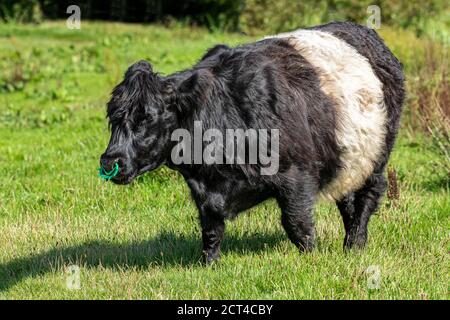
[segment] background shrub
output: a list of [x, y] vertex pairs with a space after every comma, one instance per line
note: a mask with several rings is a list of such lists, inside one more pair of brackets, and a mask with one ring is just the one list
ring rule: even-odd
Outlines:
[[2, 0], [0, 3], [0, 21], [13, 22], [28, 22], [37, 23], [41, 22], [42, 18], [42, 14], [41, 3], [37, 0]]
[[286, 0], [186, 0], [182, 1], [172, 0], [81, 0], [77, 1], [67, 0], [56, 1], [52, 0], [3, 0], [0, 9], [0, 19], [5, 21], [38, 22], [42, 19], [42, 11], [46, 18], [62, 18], [67, 17], [66, 8], [72, 4], [80, 5], [83, 19], [110, 20], [133, 22], [148, 22], [163, 21], [170, 17], [180, 20], [185, 23], [204, 25], [213, 30], [239, 31], [251, 34], [264, 33], [273, 33], [336, 20], [348, 20], [365, 23], [367, 16], [367, 6], [372, 5], [380, 5], [383, 24], [414, 30], [417, 35], [426, 35], [448, 43], [450, 37], [449, 32], [450, 27], [449, 2], [445, 0], [413, 1], [405, 0], [304, 0], [300, 1]]

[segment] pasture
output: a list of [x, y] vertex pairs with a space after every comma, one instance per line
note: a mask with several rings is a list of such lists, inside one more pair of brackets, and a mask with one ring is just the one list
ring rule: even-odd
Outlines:
[[[166, 26], [91, 22], [83, 22], [81, 30], [68, 30], [63, 20], [34, 25], [0, 24], [0, 299], [269, 299], [448, 299], [450, 207], [449, 176], [445, 169], [447, 160], [430, 136], [417, 129], [410, 114], [418, 92], [412, 92], [413, 85], [431, 80], [422, 78], [419, 55], [429, 43], [405, 31], [384, 28], [380, 31], [388, 45], [405, 65], [410, 92], [399, 138], [390, 161], [390, 168], [395, 169], [397, 179], [391, 178], [390, 197], [385, 197], [381, 207], [369, 225], [369, 241], [365, 250], [344, 253], [342, 249], [344, 230], [339, 212], [333, 203], [323, 203], [316, 207], [317, 250], [301, 256], [289, 241], [281, 227], [279, 208], [271, 200], [227, 223], [221, 262], [205, 268], [200, 262], [201, 241], [196, 209], [181, 175], [166, 168], [141, 176], [129, 186], [117, 186], [103, 181], [96, 176], [99, 158], [109, 139], [105, 108], [110, 92], [130, 63], [147, 58], [158, 72], [166, 74], [189, 67], [210, 47], [218, 43], [232, 45], [252, 41], [258, 38], [231, 33], [209, 32], [200, 28], [189, 28], [175, 24]], [[73, 265], [79, 268], [79, 289], [69, 285]], [[441, 66], [449, 63], [439, 60]]]

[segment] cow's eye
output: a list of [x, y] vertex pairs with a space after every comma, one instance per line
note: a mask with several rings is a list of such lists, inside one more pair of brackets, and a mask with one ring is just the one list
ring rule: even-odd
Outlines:
[[141, 117], [136, 119], [130, 124], [131, 131], [132, 130], [135, 136], [141, 136], [145, 134], [147, 126], [148, 120], [145, 118]]

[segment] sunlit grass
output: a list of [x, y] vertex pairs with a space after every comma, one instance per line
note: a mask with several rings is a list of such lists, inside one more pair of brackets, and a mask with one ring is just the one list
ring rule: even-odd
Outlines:
[[[206, 268], [200, 264], [200, 234], [195, 207], [190, 198], [189, 191], [180, 175], [165, 168], [141, 177], [127, 188], [103, 182], [96, 176], [99, 156], [103, 151], [109, 138], [104, 107], [111, 89], [131, 62], [145, 58], [151, 60], [156, 71], [167, 73], [189, 67], [209, 47], [221, 42], [233, 45], [254, 39], [234, 34], [208, 33], [201, 29], [176, 28], [172, 30], [162, 27], [104, 23], [83, 23], [81, 31], [66, 30], [64, 22], [52, 22], [37, 26], [20, 26], [0, 25], [0, 59], [5, 81], [16, 66], [29, 74], [22, 87], [8, 88], [1, 85], [0, 105], [0, 298], [67, 298], [195, 298], [258, 298], [291, 299], [303, 298], [448, 299], [448, 241], [450, 202], [448, 176], [430, 164], [441, 157], [429, 145], [427, 138], [420, 134], [412, 135], [403, 132], [389, 164], [397, 170], [400, 188], [400, 200], [385, 200], [378, 214], [371, 220], [369, 244], [366, 250], [347, 253], [342, 252], [343, 226], [338, 212], [332, 204], [320, 204], [316, 209], [318, 248], [311, 254], [299, 255], [287, 239], [280, 225], [280, 211], [272, 200], [263, 204], [228, 223], [221, 263]], [[68, 265], [80, 266], [81, 286], [80, 290], [70, 290], [66, 285]], [[367, 282], [372, 274], [365, 272], [370, 265], [380, 269], [381, 275], [378, 289], [369, 289]], [[402, 49], [391, 34], [386, 41], [402, 54]]]

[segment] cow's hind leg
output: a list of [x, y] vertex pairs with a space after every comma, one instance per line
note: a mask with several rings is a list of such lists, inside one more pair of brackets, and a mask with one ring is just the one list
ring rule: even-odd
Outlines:
[[317, 187], [311, 178], [305, 172], [304, 176], [293, 179], [290, 181], [298, 181], [295, 183], [286, 183], [284, 186], [282, 191], [277, 198], [277, 200], [282, 212], [282, 224], [291, 242], [297, 246], [300, 251], [309, 251], [313, 249], [315, 244], [315, 234], [313, 216], [313, 208]]
[[342, 217], [345, 230], [345, 231], [344, 247], [347, 242], [349, 233], [354, 220], [355, 211], [354, 204], [354, 193], [352, 192], [347, 195], [342, 199], [341, 200], [336, 202], [338, 208], [340, 212]]
[[363, 187], [356, 191], [349, 194], [341, 200], [336, 203], [342, 216], [346, 233], [344, 241], [344, 248], [349, 249], [354, 247], [359, 248], [363, 248], [367, 240], [367, 229], [369, 220], [371, 216], [378, 208], [382, 196], [387, 186], [386, 180], [382, 173], [382, 169], [380, 172], [373, 173], [366, 181]]

